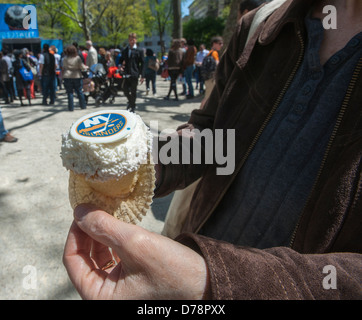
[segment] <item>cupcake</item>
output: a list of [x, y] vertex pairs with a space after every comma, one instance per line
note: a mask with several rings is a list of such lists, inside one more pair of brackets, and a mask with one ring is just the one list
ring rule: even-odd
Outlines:
[[141, 220], [149, 209], [152, 201], [155, 184], [155, 172], [151, 154], [152, 150], [152, 134], [139, 115], [122, 110], [104, 110], [87, 115], [76, 121], [67, 132], [62, 135], [61, 157], [63, 165], [69, 172], [69, 198], [72, 209], [82, 203], [89, 203], [97, 206], [120, 220], [134, 224]]

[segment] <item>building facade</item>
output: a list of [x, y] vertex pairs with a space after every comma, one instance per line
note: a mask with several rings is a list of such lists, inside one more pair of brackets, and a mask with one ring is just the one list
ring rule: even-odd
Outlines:
[[210, 16], [211, 17], [220, 17], [224, 8], [231, 3], [231, 0], [211, 0], [207, 1], [203, 0], [194, 0], [189, 7], [189, 14], [190, 18], [200, 19], [203, 18]]
[[[151, 49], [156, 55], [157, 56], [161, 54], [161, 49], [160, 36], [156, 33], [155, 33], [151, 36], [145, 36], [143, 41], [138, 44], [140, 48], [149, 49]], [[169, 50], [172, 39], [170, 34], [164, 34], [163, 39], [166, 52]]]

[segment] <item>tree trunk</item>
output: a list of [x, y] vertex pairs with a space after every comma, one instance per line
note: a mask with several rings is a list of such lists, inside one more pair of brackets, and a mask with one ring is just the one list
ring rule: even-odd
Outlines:
[[91, 40], [91, 32], [87, 26], [86, 24], [82, 24], [82, 28], [84, 36], [86, 41], [89, 40]]
[[237, 22], [238, 13], [240, 0], [232, 0], [230, 7], [230, 13], [228, 18], [226, 22], [223, 34], [223, 39], [224, 43], [223, 50], [225, 50], [226, 49], [228, 44], [231, 39], [232, 35], [235, 30], [235, 29]]
[[172, 0], [173, 6], [173, 28], [172, 35], [173, 39], [177, 39], [182, 38], [182, 24], [181, 5], [181, 0]]
[[161, 55], [164, 56], [166, 51], [165, 46], [165, 44], [163, 38], [163, 34], [160, 33], [160, 41]]

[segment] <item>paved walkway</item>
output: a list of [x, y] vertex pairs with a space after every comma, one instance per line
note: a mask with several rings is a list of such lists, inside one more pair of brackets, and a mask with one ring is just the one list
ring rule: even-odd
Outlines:
[[[72, 219], [72, 210], [69, 204], [67, 191], [68, 183], [68, 173], [63, 166], [60, 158], [61, 134], [67, 130], [75, 120], [86, 114], [103, 109], [125, 109], [126, 99], [123, 94], [117, 97], [114, 104], [106, 104], [99, 108], [95, 107], [93, 98], [86, 110], [80, 110], [75, 99], [76, 107], [74, 112], [67, 111], [67, 97], [61, 89], [54, 106], [41, 106], [41, 96], [33, 101], [34, 105], [21, 107], [18, 99], [11, 105], [2, 106], [2, 111], [6, 128], [19, 139], [17, 143], [0, 143], [0, 271], [0, 299], [80, 299], [70, 282], [62, 262], [63, 248]], [[145, 84], [139, 86], [138, 105], [137, 113], [142, 117], [148, 126], [152, 120], [158, 120], [159, 131], [169, 128], [174, 129], [179, 125], [187, 121], [192, 110], [200, 106], [201, 97], [189, 100], [182, 96], [179, 102], [162, 100], [168, 90], [169, 83], [157, 78], [158, 98], [145, 94]], [[155, 232], [161, 232], [164, 220], [172, 195], [161, 199], [155, 199], [152, 209], [140, 225]], [[181, 92], [180, 84], [177, 89]]]

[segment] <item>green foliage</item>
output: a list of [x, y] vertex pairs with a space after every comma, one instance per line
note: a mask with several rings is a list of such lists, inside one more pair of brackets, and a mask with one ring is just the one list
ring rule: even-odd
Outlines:
[[106, 47], [113, 47], [122, 46], [127, 43], [128, 36], [130, 32], [135, 32], [138, 36], [138, 41], [141, 41], [145, 33], [145, 27], [146, 21], [152, 17], [148, 4], [146, 0], [113, 0], [105, 12], [98, 26], [92, 29], [92, 38], [94, 42]]
[[225, 25], [225, 18], [221, 18], [205, 17], [207, 18], [198, 19], [192, 18], [188, 21], [183, 24], [183, 37], [187, 39], [192, 39], [197, 47], [201, 44], [205, 44], [206, 48], [210, 48], [211, 41], [212, 37], [222, 35]]
[[163, 55], [166, 50], [164, 40], [164, 36], [167, 32], [171, 32], [172, 27], [173, 23], [173, 4], [172, 0], [150, 0], [149, 5], [152, 13], [153, 19], [149, 19], [148, 22], [150, 30], [156, 30], [160, 40], [161, 54]]
[[[80, 43], [85, 42], [86, 39], [91, 38], [93, 42], [101, 46], [108, 47], [115, 47], [127, 42], [129, 32], [136, 32], [139, 36], [139, 41], [141, 41], [144, 34], [151, 33], [151, 29], [147, 29], [147, 21], [154, 19], [151, 13], [149, 5], [147, 0], [32, 0], [27, 3], [34, 3], [37, 7], [38, 23], [40, 37], [47, 38], [61, 38], [66, 43], [70, 43], [75, 40]], [[6, 0], [7, 3], [16, 2], [20, 2], [17, 0]]]
[[[37, 7], [38, 21], [38, 25], [40, 36], [47, 39], [62, 39], [66, 42], [74, 39], [74, 34], [82, 32], [81, 28], [77, 25], [77, 23], [71, 20], [58, 11], [63, 10], [69, 13], [69, 9], [64, 7], [60, 0], [44, 0], [40, 1], [36, 1]], [[69, 2], [73, 10], [77, 11], [77, 1], [74, 0]]]

